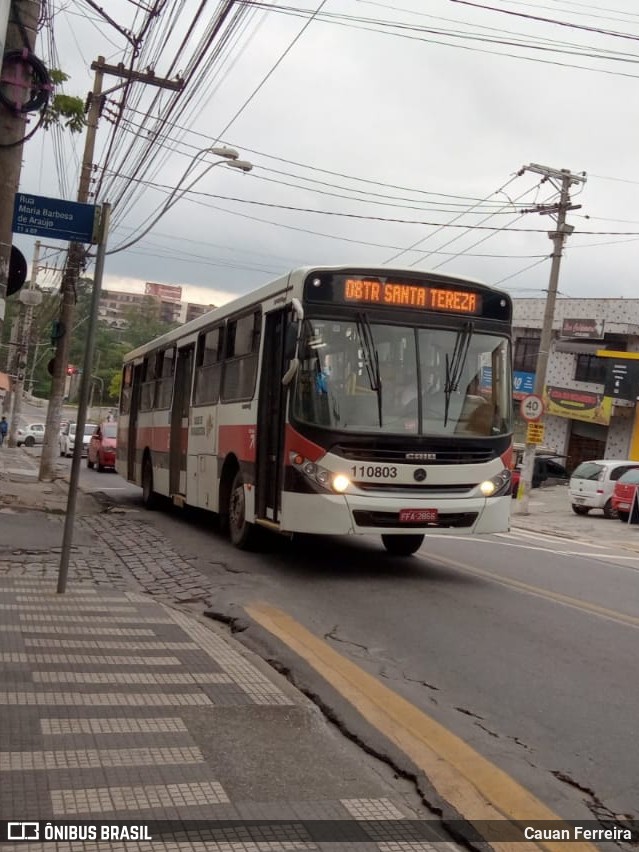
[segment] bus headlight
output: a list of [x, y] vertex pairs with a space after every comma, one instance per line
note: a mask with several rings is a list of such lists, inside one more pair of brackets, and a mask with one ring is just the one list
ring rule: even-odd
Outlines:
[[351, 485], [350, 480], [346, 475], [339, 473], [335, 474], [327, 469], [316, 463], [311, 461], [298, 453], [292, 452], [289, 456], [290, 463], [310, 480], [328, 491], [333, 491], [338, 493], [342, 493]]
[[484, 497], [502, 496], [510, 491], [511, 481], [511, 470], [505, 469], [498, 474], [487, 480], [480, 483], [479, 488]]
[[350, 479], [346, 476], [342, 474], [338, 474], [334, 476], [332, 482], [332, 486], [335, 491], [339, 493], [342, 493], [346, 491], [350, 484]]

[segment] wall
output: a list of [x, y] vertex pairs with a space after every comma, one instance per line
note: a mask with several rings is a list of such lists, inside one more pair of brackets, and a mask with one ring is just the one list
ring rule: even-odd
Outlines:
[[624, 459], [628, 458], [634, 419], [634, 408], [625, 408], [615, 408], [609, 426], [605, 454], [605, 458], [620, 459]]

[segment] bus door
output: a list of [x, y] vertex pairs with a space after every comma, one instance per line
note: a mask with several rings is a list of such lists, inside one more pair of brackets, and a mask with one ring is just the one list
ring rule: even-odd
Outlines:
[[284, 406], [286, 390], [281, 381], [284, 369], [284, 343], [289, 309], [281, 309], [266, 314], [261, 375], [259, 393], [257, 430], [256, 509], [258, 518], [278, 523], [281, 506], [281, 494], [283, 471], [284, 421]]
[[135, 482], [136, 480], [137, 430], [138, 417], [140, 405], [143, 377], [144, 363], [136, 365], [132, 365], [133, 373], [129, 414], [127, 446], [127, 480]]
[[[169, 483], [169, 495], [181, 494], [180, 481], [183, 472], [186, 478], [187, 462], [187, 440], [183, 438], [184, 427], [188, 428], [188, 421], [194, 349], [193, 345], [178, 350], [175, 370], [173, 395], [170, 424]], [[186, 417], [187, 424], [183, 424]]]

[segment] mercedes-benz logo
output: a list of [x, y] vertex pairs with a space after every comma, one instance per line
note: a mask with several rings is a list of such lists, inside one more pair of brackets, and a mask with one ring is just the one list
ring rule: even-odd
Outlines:
[[427, 475], [427, 471], [422, 468], [417, 468], [413, 473], [414, 479], [418, 482], [422, 482], [426, 479]]

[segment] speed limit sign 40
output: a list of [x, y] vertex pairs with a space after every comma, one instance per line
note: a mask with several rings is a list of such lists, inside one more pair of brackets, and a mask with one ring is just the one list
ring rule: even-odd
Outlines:
[[520, 409], [521, 415], [526, 421], [531, 422], [539, 420], [543, 414], [544, 408], [542, 397], [534, 394], [530, 394], [523, 398], [521, 402]]

